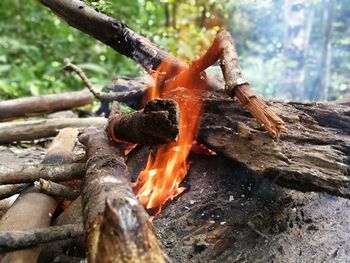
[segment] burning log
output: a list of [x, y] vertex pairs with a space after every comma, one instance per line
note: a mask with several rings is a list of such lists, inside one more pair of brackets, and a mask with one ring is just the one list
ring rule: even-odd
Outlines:
[[175, 140], [178, 134], [179, 116], [177, 103], [173, 100], [163, 100], [157, 99], [151, 101], [146, 104], [143, 110], [124, 115], [122, 115], [118, 112], [111, 115], [109, 119], [108, 130], [110, 137], [115, 140], [126, 141], [136, 143], [140, 143], [148, 145], [156, 145], [168, 143]]
[[69, 224], [71, 225], [65, 225], [34, 229], [18, 231], [0, 231], [0, 251], [2, 252], [11, 250], [15, 250], [28, 247], [63, 239], [71, 238], [83, 235], [83, 226], [81, 225]]
[[81, 135], [80, 139], [87, 149], [87, 171], [82, 186], [82, 196], [84, 227], [86, 234], [88, 257], [89, 262], [106, 262], [112, 259], [119, 262], [165, 262], [166, 260], [155, 234], [152, 226], [144, 209], [133, 194], [127, 179], [127, 171], [126, 166], [122, 157], [123, 155], [120, 148], [115, 148], [109, 141], [105, 132], [97, 130], [93, 128], [89, 128]]
[[[28, 187], [29, 187], [30, 184], [24, 183], [20, 184], [16, 184], [4, 185], [0, 185], [0, 200], [7, 198], [19, 193]], [[1, 169], [0, 167], [0, 171], [4, 171]], [[0, 176], [1, 178], [1, 174]]]
[[[19, 165], [0, 165], [0, 184], [8, 184], [30, 183], [42, 179], [54, 181], [63, 181], [81, 178], [85, 172], [85, 168], [83, 163], [65, 163], [61, 164], [41, 164]], [[18, 189], [26, 186], [23, 184], [21, 184], [16, 186], [19, 188], [12, 187]], [[6, 191], [10, 191], [10, 187], [5, 187]], [[55, 155], [54, 159], [58, 159]], [[67, 151], [64, 148], [63, 151]], [[61, 158], [65, 158], [68, 156], [64, 157]], [[8, 193], [4, 193], [5, 195]]]
[[70, 200], [74, 200], [78, 197], [80, 193], [77, 191], [67, 186], [53, 182], [49, 180], [49, 181], [43, 179], [39, 179], [41, 180], [35, 182], [34, 184], [37, 189], [46, 194], [56, 197], [61, 197]]
[[56, 136], [58, 134], [58, 130], [69, 127], [74, 128], [83, 128], [93, 126], [100, 128], [105, 126], [107, 122], [105, 118], [97, 117], [93, 117], [89, 118], [68, 118], [46, 119], [37, 120], [20, 122], [16, 122], [0, 123], [0, 144], [4, 144], [9, 143], [15, 141], [23, 141]]
[[82, 90], [84, 91], [70, 92], [58, 94], [54, 94], [39, 96], [28, 97], [11, 100], [5, 100], [0, 102], [0, 120], [12, 119], [12, 118], [32, 116], [36, 114], [44, 113], [48, 113], [56, 111], [69, 109], [82, 106], [93, 103], [93, 97], [88, 90]]
[[[10, 231], [27, 230], [37, 228], [46, 227], [50, 225], [51, 218], [53, 213], [56, 208], [57, 204], [56, 200], [49, 196], [42, 193], [35, 192], [33, 189], [21, 194], [21, 195], [1, 219], [0, 222], [0, 231]], [[58, 160], [63, 160], [68, 161], [75, 144], [76, 137], [78, 133], [77, 129], [69, 128], [61, 130], [49, 149], [42, 163], [54, 162]], [[31, 248], [10, 252], [5, 254], [2, 262], [36, 262], [40, 252], [40, 247], [36, 246]], [[61, 137], [70, 138], [69, 140], [65, 140], [60, 144], [55, 143], [55, 140], [61, 141]]]

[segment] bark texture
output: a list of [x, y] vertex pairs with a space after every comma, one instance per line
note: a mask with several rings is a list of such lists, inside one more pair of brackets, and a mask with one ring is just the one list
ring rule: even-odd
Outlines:
[[[22, 165], [6, 165], [8, 166], [0, 165], [0, 184], [11, 184], [28, 183], [36, 181], [40, 179], [55, 181], [63, 181], [81, 178], [85, 172], [85, 165], [81, 163], [65, 163], [61, 164], [44, 164]], [[56, 155], [53, 159], [59, 159]], [[67, 148], [62, 150], [66, 151]]]
[[165, 262], [164, 256], [154, 232], [153, 228], [149, 221], [148, 216], [141, 204], [138, 201], [131, 190], [127, 175], [127, 169], [123, 159], [121, 149], [113, 147], [104, 131], [100, 131], [93, 128], [88, 128], [80, 138], [81, 142], [87, 147], [87, 171], [82, 186], [82, 197], [84, 228], [87, 234], [86, 240], [87, 244], [88, 258], [89, 262]]
[[[0, 185], [0, 200], [3, 199], [7, 198], [19, 193], [28, 187], [29, 187], [30, 184], [24, 183], [20, 183], [22, 184], [18, 184]], [[3, 171], [1, 167], [0, 170], [0, 171]], [[0, 173], [1, 175], [1, 172]]]
[[179, 112], [177, 103], [173, 100], [163, 100], [157, 99], [151, 101], [146, 104], [143, 110], [124, 115], [117, 113], [113, 114], [110, 116], [108, 128], [109, 134], [114, 140], [126, 141], [135, 143], [139, 143], [149, 145], [155, 145], [168, 143], [175, 140], [177, 138], [179, 130]]
[[205, 112], [199, 136], [199, 140], [211, 149], [241, 163], [256, 175], [261, 176], [266, 176], [286, 186], [306, 191], [312, 190], [325, 191], [339, 196], [350, 197], [350, 117], [349, 104], [341, 105], [326, 103], [305, 103], [291, 102], [287, 103], [272, 101], [268, 104], [282, 117], [288, 129], [288, 134], [282, 135], [279, 140], [272, 139], [263, 132], [256, 121], [239, 107], [238, 103], [228, 100], [223, 100], [221, 98], [206, 100]]
[[93, 103], [93, 97], [88, 90], [82, 90], [84, 91], [71, 92], [38, 96], [28, 97], [11, 100], [5, 100], [0, 102], [0, 120], [10, 119], [12, 118], [30, 116], [41, 113], [47, 113], [56, 111], [69, 109], [82, 106]]
[[92, 117], [90, 118], [68, 118], [46, 119], [37, 120], [20, 122], [16, 122], [0, 123], [0, 144], [4, 144], [9, 143], [15, 141], [19, 141], [32, 140], [41, 138], [52, 137], [56, 136], [58, 134], [58, 130], [69, 127], [74, 128], [83, 128], [91, 126], [94, 126], [99, 128], [103, 127], [107, 124], [107, 120], [105, 118], [97, 117]]

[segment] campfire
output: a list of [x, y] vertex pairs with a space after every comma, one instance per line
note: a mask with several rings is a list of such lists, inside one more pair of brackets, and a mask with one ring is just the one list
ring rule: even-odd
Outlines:
[[[0, 259], [7, 262], [79, 262], [85, 259], [89, 262], [189, 262], [207, 261], [230, 262], [245, 260], [249, 257], [254, 261], [286, 260], [290, 256], [297, 259], [302, 253], [290, 244], [299, 244], [304, 249], [311, 242], [325, 236], [329, 242], [334, 240], [334, 226], [349, 216], [347, 212], [329, 217], [324, 215], [349, 205], [350, 188], [349, 169], [350, 154], [349, 113], [347, 105], [282, 102], [261, 99], [256, 95], [242, 73], [234, 40], [227, 30], [220, 29], [212, 44], [200, 58], [189, 65], [165, 52], [120, 22], [98, 12], [79, 0], [48, 1], [39, 0], [74, 27], [96, 38], [141, 65], [146, 73], [144, 77], [132, 79], [120, 78], [107, 93], [97, 91], [80, 68], [69, 62], [63, 69], [76, 73], [83, 81], [88, 90], [73, 93], [49, 95], [0, 102], [0, 119], [4, 122], [0, 124], [1, 144], [11, 144], [20, 152], [16, 162], [4, 162], [0, 167], [0, 194], [5, 212], [0, 221], [0, 247], [3, 252]], [[17, 118], [64, 110], [92, 103], [93, 99], [99, 99], [104, 117], [72, 118], [58, 118], [21, 121], [7, 121]], [[18, 150], [12, 142], [40, 140], [26, 150]], [[209, 74], [206, 69], [218, 62], [224, 77]], [[50, 137], [54, 137], [41, 161], [38, 152]], [[343, 224], [336, 234], [346, 241], [348, 224]], [[29, 151], [38, 155], [33, 163], [23, 162], [29, 155], [21, 151]], [[347, 254], [337, 247], [336, 252], [326, 254], [343, 259]], [[122, 113], [119, 103], [124, 103], [135, 109], [129, 113]], [[326, 255], [316, 256], [312, 247], [303, 252], [319, 259]], [[321, 228], [328, 228], [327, 234], [316, 232]], [[339, 197], [335, 203], [329, 194]]]

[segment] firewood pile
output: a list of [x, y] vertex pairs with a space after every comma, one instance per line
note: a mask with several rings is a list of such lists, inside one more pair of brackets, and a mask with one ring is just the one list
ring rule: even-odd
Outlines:
[[[350, 247], [345, 242], [349, 237], [348, 211], [342, 211], [350, 205], [350, 116], [349, 104], [266, 101], [255, 95], [242, 73], [234, 41], [228, 31], [220, 30], [212, 44], [202, 57], [188, 65], [164, 51], [120, 22], [94, 10], [80, 0], [39, 1], [72, 26], [88, 34], [133, 60], [144, 68], [147, 74], [143, 77], [133, 79], [121, 78], [114, 83], [110, 93], [99, 92], [93, 86], [84, 72], [72, 63], [68, 63], [64, 69], [75, 73], [81, 78], [87, 89], [82, 91], [25, 98], [0, 102], [0, 143], [6, 145], [0, 153], [0, 191], [2, 216], [0, 220], [0, 262], [258, 262], [288, 262], [318, 260], [344, 260]], [[43, 157], [37, 156], [34, 163], [25, 162], [26, 157], [9, 158], [3, 153], [14, 147], [21, 148], [21, 142], [37, 141], [26, 150], [31, 154], [54, 137]], [[90, 117], [60, 116], [59, 111], [68, 110], [92, 103], [95, 98], [101, 102], [100, 116], [90, 112]], [[223, 78], [209, 74], [206, 69], [218, 61], [223, 73]], [[125, 103], [136, 111], [125, 114], [121, 112], [119, 103]], [[37, 116], [24, 121], [17, 118]]]

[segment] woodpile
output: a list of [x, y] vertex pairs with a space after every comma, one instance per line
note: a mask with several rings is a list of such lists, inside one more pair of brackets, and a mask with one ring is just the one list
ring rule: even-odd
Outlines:
[[[177, 141], [182, 124], [179, 118], [181, 112], [177, 101], [167, 97], [144, 102], [150, 87], [166, 90], [180, 87], [185, 89], [195, 83], [205, 91], [200, 96], [203, 106], [196, 144], [207, 150], [207, 163], [218, 158], [214, 153], [226, 159], [225, 163], [236, 164], [256, 178], [264, 178], [275, 183], [297, 190], [326, 192], [336, 196], [350, 198], [350, 125], [349, 104], [266, 101], [256, 96], [242, 74], [234, 41], [227, 31], [220, 30], [212, 45], [201, 58], [188, 65], [164, 51], [120, 22], [94, 10], [82, 1], [76, 0], [47, 1], [38, 0], [74, 27], [101, 41], [142, 66], [148, 74], [144, 78], [122, 79], [116, 85], [125, 85], [130, 88], [125, 92], [105, 93], [97, 92], [83, 72], [73, 64], [69, 64], [64, 68], [78, 74], [89, 90], [67, 94], [58, 94], [0, 102], [0, 143], [9, 145], [38, 139], [54, 137], [41, 163], [29, 164], [18, 161], [0, 164], [0, 198], [4, 199], [19, 194], [15, 202], [5, 207], [5, 212], [0, 221], [0, 262], [74, 262], [86, 258], [90, 262], [169, 262], [167, 246], [158, 236], [148, 213], [136, 197], [131, 184], [135, 179], [135, 174], [143, 169], [149, 150], [156, 153], [161, 145]], [[105, 117], [71, 118], [39, 119], [20, 121], [8, 121], [11, 119], [49, 113], [92, 103], [93, 96], [103, 103], [113, 102], [112, 109], [105, 112]], [[224, 236], [225, 231], [233, 230], [224, 223], [205, 242], [196, 240], [195, 250], [201, 250], [210, 243], [214, 244], [216, 258], [223, 253], [232, 239]], [[224, 79], [206, 73], [205, 69], [220, 61]], [[206, 231], [215, 224], [210, 221], [194, 232], [184, 235], [184, 240], [189, 240], [202, 231]], [[257, 236], [270, 240], [268, 236], [257, 229], [252, 220], [246, 224]], [[133, 112], [125, 114], [121, 112], [118, 104], [122, 102], [133, 108]], [[77, 149], [83, 150], [83, 157], [76, 158]], [[156, 71], [160, 65], [167, 70]], [[205, 207], [203, 202], [197, 211]]]

